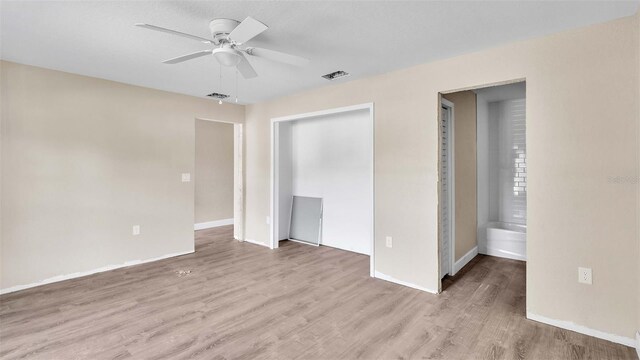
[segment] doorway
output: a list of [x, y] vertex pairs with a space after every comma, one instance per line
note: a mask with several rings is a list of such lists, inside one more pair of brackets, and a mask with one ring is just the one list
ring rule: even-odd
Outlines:
[[194, 209], [194, 230], [200, 230], [233, 224], [233, 237], [237, 240], [244, 241], [243, 202], [243, 125], [238, 123], [198, 118], [195, 121], [195, 140]]
[[448, 284], [465, 274], [460, 271], [468, 265], [473, 266], [472, 260], [479, 255], [526, 261], [527, 176], [526, 141], [526, 83], [522, 80], [457, 91], [452, 91], [441, 94], [439, 121], [439, 263], [440, 279], [448, 277]]

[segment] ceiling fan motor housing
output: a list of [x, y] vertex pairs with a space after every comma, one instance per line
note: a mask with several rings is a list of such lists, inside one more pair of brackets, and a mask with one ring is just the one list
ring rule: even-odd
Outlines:
[[228, 36], [240, 23], [239, 21], [231, 19], [215, 19], [210, 22], [209, 26], [213, 39], [214, 44], [219, 45], [219, 44], [229, 42]]

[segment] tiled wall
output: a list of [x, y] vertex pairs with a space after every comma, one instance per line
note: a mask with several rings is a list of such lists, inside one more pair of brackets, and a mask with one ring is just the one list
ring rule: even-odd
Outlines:
[[507, 198], [512, 204], [510, 210], [503, 214], [505, 221], [526, 224], [527, 165], [526, 156], [526, 135], [525, 112], [525, 99], [520, 99], [502, 102], [503, 112], [502, 120], [505, 128], [503, 136], [505, 136], [509, 142], [505, 144], [503, 151], [510, 157], [510, 168], [513, 176], [505, 179], [502, 186], [512, 189]]
[[497, 221], [522, 224], [526, 224], [527, 165], [526, 158], [525, 99], [516, 99], [489, 103], [488, 109], [489, 125], [489, 221]]

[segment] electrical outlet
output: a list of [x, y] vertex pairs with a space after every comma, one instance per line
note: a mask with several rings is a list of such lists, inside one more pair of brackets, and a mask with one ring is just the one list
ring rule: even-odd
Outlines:
[[386, 247], [391, 248], [392, 248], [393, 244], [393, 240], [391, 236], [386, 236]]
[[585, 268], [579, 267], [578, 270], [578, 282], [580, 283], [592, 285], [592, 269], [590, 268]]
[[189, 173], [182, 173], [181, 176], [182, 182], [190, 182], [191, 180], [191, 174]]
[[135, 236], [140, 234], [140, 225], [134, 225], [132, 228], [132, 235], [134, 235]]

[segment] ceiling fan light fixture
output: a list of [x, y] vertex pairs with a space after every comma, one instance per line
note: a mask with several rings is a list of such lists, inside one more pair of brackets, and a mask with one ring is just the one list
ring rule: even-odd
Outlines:
[[212, 50], [213, 55], [220, 64], [224, 66], [231, 67], [235, 67], [241, 61], [242, 57], [239, 51], [229, 47], [223, 47]]

